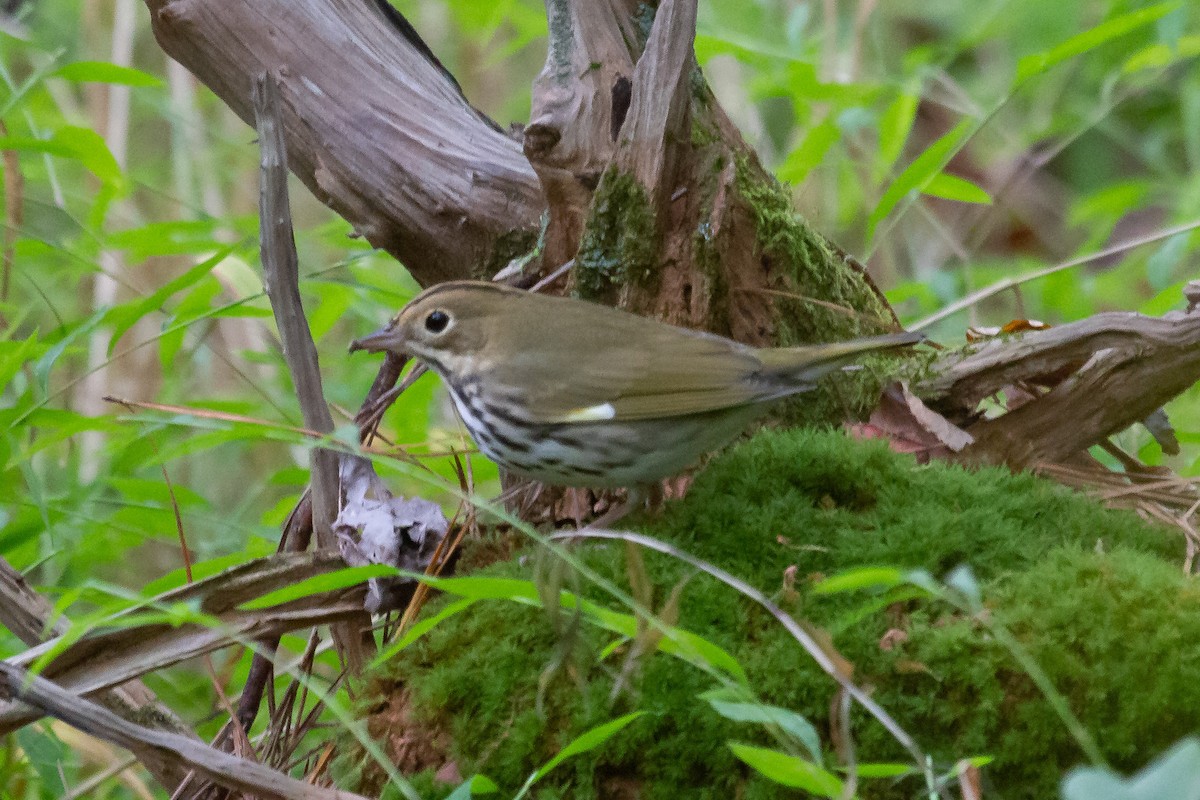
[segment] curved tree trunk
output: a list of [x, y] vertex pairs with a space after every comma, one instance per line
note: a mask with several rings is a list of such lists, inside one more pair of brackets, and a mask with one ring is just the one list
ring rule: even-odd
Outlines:
[[550, 37], [546, 65], [534, 85], [533, 112], [524, 147], [551, 203], [545, 253], [552, 264], [574, 257], [573, 283], [579, 294], [687, 326], [712, 330], [752, 344], [787, 344], [834, 339], [895, 325], [889, 308], [860, 267], [794, 215], [789, 197], [765, 170], [715, 100], [693, 56], [696, 0], [663, 0], [655, 13], [638, 13], [645, 5], [627, 0], [547, 0]]

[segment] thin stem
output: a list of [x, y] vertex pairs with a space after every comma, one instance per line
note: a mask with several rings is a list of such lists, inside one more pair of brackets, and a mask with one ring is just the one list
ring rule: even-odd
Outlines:
[[1006, 278], [971, 294], [910, 326], [910, 330], [921, 330], [995, 295], [1029, 282], [1036, 280], [1113, 255], [1120, 254], [1144, 245], [1156, 242], [1200, 228], [1200, 219], [1145, 236], [1127, 240], [1104, 249], [1039, 270], [1017, 278]]

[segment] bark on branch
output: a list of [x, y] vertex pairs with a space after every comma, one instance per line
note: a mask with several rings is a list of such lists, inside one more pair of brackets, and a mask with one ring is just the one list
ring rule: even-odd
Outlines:
[[[89, 696], [112, 690], [123, 700], [122, 690], [145, 674], [227, 647], [301, 628], [340, 622], [362, 615], [363, 588], [329, 592], [265, 608], [244, 609], [240, 606], [277, 590], [345, 567], [339, 555], [331, 551], [308, 554], [282, 554], [254, 561], [167, 592], [154, 598], [153, 604], [161, 609], [177, 603], [193, 603], [206, 615], [221, 622], [216, 625], [191, 622], [177, 626], [167, 623], [119, 626], [97, 630], [65, 646], [59, 637], [37, 645], [5, 661], [11, 665], [27, 669], [48, 653], [56, 654], [38, 673], [67, 690]], [[5, 735], [38, 717], [19, 705], [0, 702], [0, 735]], [[144, 715], [168, 723], [173, 717], [159, 717], [155, 710], [139, 703]], [[172, 725], [176, 730], [187, 731], [183, 724]]]
[[660, 213], [672, 197], [675, 187], [675, 173], [684, 144], [690, 144], [690, 81], [697, 68], [693, 50], [696, 28], [697, 0], [664, 0], [657, 11], [644, 54], [638, 61], [632, 80], [632, 97], [627, 117], [618, 139], [617, 166], [635, 177], [650, 194], [652, 206]]
[[0, 662], [0, 696], [28, 704], [86, 733], [135, 752], [156, 772], [171, 770], [192, 772], [212, 782], [264, 800], [367, 800], [362, 796], [349, 792], [317, 787], [257, 763], [218, 751], [183, 735], [149, 728], [124, 720], [96, 703], [82, 698], [18, 666]]
[[[51, 604], [25, 581], [24, 577], [5, 560], [0, 557], [0, 623], [30, 648], [40, 645], [46, 637], [58, 637], [67, 633], [71, 626], [66, 617], [60, 615], [56, 618]], [[127, 719], [156, 719], [159, 728], [166, 728], [199, 742], [199, 738], [136, 677], [141, 674], [135, 672], [96, 696], [106, 707]], [[131, 751], [142, 761], [161, 786], [172, 793], [186, 776], [187, 771], [174, 764], [158, 764], [140, 747], [131, 747]], [[9, 704], [0, 701], [0, 713]], [[17, 657], [7, 661], [13, 663]]]
[[[1200, 313], [1174, 312], [1158, 319], [1131, 313], [1110, 312], [1048, 330], [1028, 333], [1016, 338], [986, 342], [973, 352], [952, 354], [935, 363], [930, 377], [913, 388], [926, 402], [961, 424], [976, 440], [957, 454], [957, 459], [974, 463], [1003, 463], [1016, 468], [1064, 461], [1110, 435], [1139, 422], [1200, 379]], [[994, 419], [964, 422], [981, 400], [1015, 385], [1033, 391], [1037, 397]]]
[[[255, 78], [251, 92], [256, 127], [260, 138], [260, 244], [264, 284], [272, 306], [286, 362], [294, 384], [306, 427], [321, 434], [332, 434], [335, 427], [324, 395], [317, 353], [300, 296], [298, 257], [295, 246], [286, 178], [288, 155], [280, 124], [279, 84], [275, 74], [265, 73]], [[338, 514], [339, 483], [337, 455], [334, 451], [320, 447], [312, 449], [310, 486], [313, 524], [318, 546], [330, 550], [338, 547], [331, 525]], [[375, 643], [368, 633], [371, 618], [364, 612], [357, 620], [333, 626], [332, 632], [340, 654], [352, 674], [360, 673]]]
[[253, 125], [250, 93], [253, 76], [276, 70], [282, 80], [283, 127], [292, 170], [318, 198], [350, 222], [370, 242], [402, 260], [422, 285], [469, 276], [493, 255], [499, 241], [517, 231], [535, 231], [545, 204], [535, 175], [522, 154], [520, 144], [501, 132], [466, 101], [455, 83], [395, 14], [368, 0], [146, 0], [158, 44], [208, 86], [243, 120]]

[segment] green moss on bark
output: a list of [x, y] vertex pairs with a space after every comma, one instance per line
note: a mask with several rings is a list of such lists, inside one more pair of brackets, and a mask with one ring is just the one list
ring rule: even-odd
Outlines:
[[635, 178], [611, 167], [603, 176], [595, 193], [575, 261], [574, 274], [578, 296], [595, 300], [609, 299], [612, 292], [626, 284], [645, 286], [656, 275], [658, 235], [654, 212], [647, 192]]
[[[782, 346], [815, 343], [880, 332], [891, 319], [890, 313], [863, 277], [848, 262], [845, 256], [795, 212], [790, 197], [780, 184], [751, 167], [748, 158], [743, 156], [737, 162], [736, 180], [738, 192], [750, 209], [755, 221], [758, 246], [764, 258], [769, 260], [773, 269], [800, 297], [793, 301], [782, 299], [777, 305], [780, 310], [777, 331], [778, 344]], [[839, 311], [802, 299], [809, 298], [837, 305], [850, 312]]]
[[[829, 431], [764, 432], [717, 459], [698, 477], [687, 498], [641, 524], [645, 531], [722, 567], [776, 598], [790, 613], [828, 631], [836, 648], [855, 666], [855, 676], [944, 767], [961, 757], [988, 754], [997, 759], [983, 770], [986, 797], [1052, 797], [1063, 770], [1084, 760], [1072, 739], [1010, 655], [973, 622], [932, 601], [891, 602], [878, 594], [817, 595], [812, 578], [860, 566], [892, 566], [941, 574], [967, 563], [979, 577], [988, 611], [1029, 649], [1116, 765], [1132, 770], [1200, 723], [1200, 686], [1191, 678], [1200, 659], [1200, 615], [1196, 615], [1197, 589], [1179, 574], [1180, 544], [1170, 533], [1038, 478], [995, 470], [971, 472], [940, 464], [922, 467], [876, 443], [854, 442]], [[722, 719], [696, 696], [714, 686], [712, 678], [676, 658], [656, 653], [639, 664], [628, 691], [609, 701], [625, 650], [604, 654], [614, 636], [584, 624], [573, 638], [568, 666], [548, 672], [563, 648], [544, 611], [506, 601], [482, 602], [442, 623], [388, 665], [382, 679], [410, 692], [412, 713], [424, 726], [450, 732], [461, 773], [485, 772], [509, 792], [581, 731], [636, 708], [648, 712], [602, 747], [564, 763], [538, 786], [538, 797], [614, 797], [614, 785], [636, 786], [640, 798], [795, 797], [743, 767], [725, 746], [730, 739], [774, 745], [762, 729]], [[729, 650], [739, 661], [762, 700], [801, 712], [826, 732], [833, 685], [769, 615], [728, 588], [664, 555], [645, 553], [658, 605], [682, 582], [679, 625]], [[875, 722], [856, 711], [852, 722], [860, 761], [903, 761], [903, 752]], [[592, 568], [624, 587], [629, 584], [621, 545], [592, 543], [576, 550]], [[921, 794], [918, 781], [865, 781], [859, 791], [867, 798], [907, 798]], [[490, 567], [488, 575], [532, 578], [532, 567], [513, 561]], [[908, 637], [890, 650], [880, 644], [895, 629]], [[599, 590], [584, 588], [587, 597], [621, 611]], [[535, 710], [539, 681], [546, 674], [542, 716]], [[795, 592], [784, 591], [786, 569], [795, 566]]]
[[[780, 346], [812, 344], [877, 334], [888, 329], [892, 318], [888, 308], [846, 256], [795, 212], [791, 198], [783, 186], [754, 167], [745, 155], [736, 162], [736, 188], [754, 218], [758, 251], [766, 266], [779, 277], [778, 289], [796, 294], [794, 299], [780, 296], [775, 299], [775, 342]], [[792, 425], [820, 425], [863, 416], [876, 404], [880, 391], [895, 371], [895, 360], [882, 356], [867, 360], [866, 367], [856, 373], [840, 375], [822, 387], [787, 404], [781, 418]]]

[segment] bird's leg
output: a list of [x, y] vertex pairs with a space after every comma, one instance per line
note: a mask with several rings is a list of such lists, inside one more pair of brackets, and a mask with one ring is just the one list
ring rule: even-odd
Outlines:
[[[648, 498], [653, 498], [653, 488], [646, 486], [638, 486], [627, 489], [626, 500], [622, 503], [613, 505], [599, 517], [585, 527], [596, 528], [605, 528], [609, 527], [632, 512], [638, 510]], [[659, 496], [661, 499], [661, 487], [659, 487]]]

